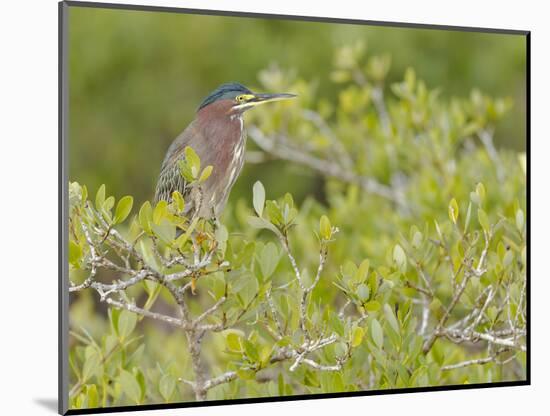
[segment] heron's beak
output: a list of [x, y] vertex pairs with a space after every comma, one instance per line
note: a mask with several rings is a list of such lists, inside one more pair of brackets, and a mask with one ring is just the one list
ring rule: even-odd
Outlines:
[[297, 97], [295, 94], [285, 93], [277, 93], [273, 94], [263, 93], [259, 93], [257, 94], [253, 94], [245, 103], [237, 105], [233, 108], [242, 109], [246, 109], [262, 104], [269, 102], [276, 101], [284, 100]]
[[286, 99], [295, 98], [296, 96], [295, 94], [285, 93], [278, 93], [274, 94], [254, 94], [254, 98], [247, 102], [254, 104], [252, 105], [255, 105], [273, 101], [285, 100]]

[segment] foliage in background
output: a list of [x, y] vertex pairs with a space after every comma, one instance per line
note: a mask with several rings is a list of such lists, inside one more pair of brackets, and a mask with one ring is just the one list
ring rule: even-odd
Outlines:
[[[192, 119], [199, 104], [205, 96], [223, 82], [237, 81], [259, 92], [263, 86], [258, 76], [260, 70], [270, 66], [288, 69], [314, 84], [318, 95], [333, 103], [338, 102], [339, 86], [331, 81], [331, 68], [334, 49], [362, 40], [373, 54], [388, 54], [392, 64], [386, 77], [389, 83], [400, 82], [407, 67], [413, 67], [419, 76], [432, 86], [438, 86], [445, 96], [468, 97], [474, 85], [488, 94], [510, 96], [515, 102], [514, 115], [506, 118], [499, 124], [496, 145], [522, 151], [525, 143], [525, 69], [526, 49], [524, 37], [512, 35], [357, 25], [209, 16], [71, 7], [69, 31], [70, 97], [69, 148], [70, 176], [96, 190], [103, 182], [117, 195], [130, 194], [140, 203], [152, 198], [161, 163], [170, 143]], [[232, 194], [232, 200], [248, 200], [251, 186], [259, 179], [277, 198], [289, 191], [300, 204], [311, 193], [323, 199], [325, 190], [322, 175], [274, 161], [260, 164], [247, 164]]]
[[[71, 406], [78, 407], [202, 400], [491, 382], [525, 379], [526, 190], [525, 155], [493, 146], [493, 136], [499, 119], [512, 107], [509, 99], [494, 99], [474, 90], [468, 98], [445, 99], [437, 89], [431, 89], [409, 68], [400, 82], [386, 84], [391, 62], [387, 56], [368, 56], [361, 42], [337, 50], [331, 76], [338, 90], [336, 101], [324, 98], [313, 83], [272, 67], [258, 75], [265, 90], [298, 92], [300, 98], [249, 113], [250, 154], [259, 166], [276, 159], [286, 166], [323, 176], [323, 202], [309, 195], [298, 205], [290, 194], [273, 199], [271, 188], [256, 183], [245, 199], [232, 200], [222, 225], [181, 215], [185, 202], [176, 194], [173, 203], [152, 206], [147, 202], [134, 210], [131, 196], [117, 200], [101, 187], [92, 198], [85, 187], [73, 182], [70, 188], [71, 335]], [[193, 168], [195, 185], [200, 187], [200, 167]]]

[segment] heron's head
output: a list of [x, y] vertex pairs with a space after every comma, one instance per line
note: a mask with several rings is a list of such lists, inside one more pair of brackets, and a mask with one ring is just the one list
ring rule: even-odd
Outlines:
[[233, 82], [231, 83], [226, 83], [221, 85], [205, 98], [197, 110], [200, 110], [212, 104], [223, 100], [227, 102], [230, 108], [230, 112], [234, 114], [239, 113], [239, 114], [251, 108], [264, 103], [292, 98], [297, 95], [286, 93], [255, 93], [239, 83]]

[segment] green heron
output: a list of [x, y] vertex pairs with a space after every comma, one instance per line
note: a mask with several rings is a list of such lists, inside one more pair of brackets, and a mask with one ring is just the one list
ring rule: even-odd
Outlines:
[[[231, 190], [243, 167], [246, 137], [242, 116], [246, 110], [263, 103], [295, 97], [295, 95], [284, 93], [274, 94], [254, 93], [239, 83], [227, 83], [221, 85], [203, 100], [198, 109], [195, 118], [179, 136], [170, 145], [163, 161], [155, 193], [155, 203], [161, 200], [171, 201], [173, 191], [179, 191], [184, 197], [186, 201], [185, 213], [191, 216], [197, 215], [203, 218], [219, 218], [224, 208]], [[190, 187], [180, 173], [178, 161], [185, 158], [184, 150], [188, 145], [200, 156], [202, 166], [213, 165], [213, 170], [210, 176], [201, 186], [200, 196]]]

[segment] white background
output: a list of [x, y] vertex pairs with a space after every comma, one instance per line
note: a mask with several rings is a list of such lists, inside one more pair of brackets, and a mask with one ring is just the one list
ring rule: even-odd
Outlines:
[[[0, 14], [0, 196], [0, 385], [0, 413], [5, 414], [43, 415], [54, 414], [57, 392], [57, 55], [57, 5], [55, 0], [3, 1]], [[434, 415], [495, 414], [548, 414], [548, 395], [550, 391], [548, 294], [550, 290], [547, 258], [549, 205], [548, 172], [550, 152], [548, 128], [550, 106], [549, 81], [550, 27], [544, 1], [497, 1], [463, 0], [450, 2], [414, 0], [392, 1], [360, 1], [280, 0], [263, 3], [251, 0], [135, 1], [143, 4], [348, 18], [532, 30], [532, 224], [532, 386], [522, 387], [353, 398], [157, 411], [146, 414], [181, 415], [261, 415], [339, 413], [373, 415], [413, 414]]]

